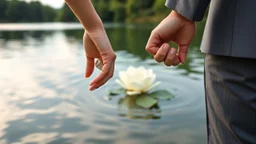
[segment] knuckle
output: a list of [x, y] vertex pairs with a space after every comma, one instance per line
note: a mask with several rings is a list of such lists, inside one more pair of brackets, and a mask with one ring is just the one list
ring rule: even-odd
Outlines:
[[166, 61], [168, 60], [164, 61], [164, 64], [167, 66], [171, 66], [172, 64], [172, 62], [170, 61]]
[[159, 53], [159, 57], [164, 58], [166, 56], [164, 52], [160, 52], [162, 53]]
[[146, 50], [149, 54], [153, 54], [154, 53], [152, 49], [150, 48], [152, 47], [147, 47], [145, 48]]
[[166, 59], [166, 61], [174, 61], [174, 57], [172, 56], [168, 56]]
[[166, 66], [171, 66], [173, 65], [169, 63], [165, 63]]
[[109, 72], [103, 71], [102, 72], [102, 77], [107, 75], [108, 73]]
[[153, 58], [155, 59], [155, 61], [159, 62], [157, 63], [163, 62], [157, 57]]
[[155, 30], [155, 29], [151, 31], [150, 35], [154, 35], [156, 33]]
[[112, 56], [112, 60], [115, 61], [117, 57], [116, 54], [113, 54]]
[[147, 49], [145, 50], [149, 52], [150, 51], [150, 47], [148, 45], [145, 49]]
[[176, 61], [172, 64], [172, 65], [176, 66], [180, 63]]
[[180, 62], [179, 58], [176, 58], [174, 61], [174, 63], [178, 65]]

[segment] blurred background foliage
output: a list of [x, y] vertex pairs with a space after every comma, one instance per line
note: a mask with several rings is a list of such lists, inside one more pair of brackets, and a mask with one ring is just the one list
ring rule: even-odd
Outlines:
[[[104, 22], [126, 22], [130, 23], [139, 22], [143, 23], [144, 22], [158, 22], [170, 12], [170, 9], [164, 6], [165, 0], [92, 0], [94, 6], [96, 10]], [[24, 1], [16, 0], [0, 0], [0, 22], [77, 22], [77, 19], [67, 5], [63, 5], [63, 7], [59, 9], [55, 9], [49, 6], [43, 5], [37, 1], [33, 1], [28, 3]]]

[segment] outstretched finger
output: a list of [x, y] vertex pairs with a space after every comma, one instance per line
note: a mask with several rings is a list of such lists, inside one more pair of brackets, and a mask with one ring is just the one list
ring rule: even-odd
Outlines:
[[103, 64], [103, 65], [101, 73], [90, 83], [90, 86], [92, 86], [100, 82], [105, 79], [105, 76], [106, 78], [111, 70], [113, 63], [111, 62], [107, 62], [109, 63]]
[[86, 65], [85, 78], [86, 78], [90, 77], [94, 70], [94, 58], [86, 57], [87, 59]]
[[105, 84], [109, 79], [113, 77], [114, 69], [114, 64], [113, 64], [110, 71], [108, 73], [106, 77], [100, 81], [92, 85], [91, 85], [89, 89], [92, 90], [96, 89], [101, 86]]

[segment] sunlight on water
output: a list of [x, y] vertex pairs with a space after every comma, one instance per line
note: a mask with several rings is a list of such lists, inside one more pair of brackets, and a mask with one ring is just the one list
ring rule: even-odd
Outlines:
[[[66, 30], [80, 30], [83, 28], [81, 24], [79, 23], [63, 23], [60, 22], [56, 23], [0, 23], [0, 31], [49, 31]], [[129, 24], [131, 25], [117, 24], [107, 23], [103, 25], [105, 26], [103, 27], [107, 28], [111, 28], [124, 27], [133, 27], [133, 25]]]
[[[55, 24], [49, 29], [50, 25], [40, 29], [42, 30], [48, 29], [50, 32], [37, 31], [33, 32], [23, 31], [0, 31], [0, 95], [1, 99], [0, 104], [0, 143], [71, 143], [102, 144], [154, 144], [158, 143], [165, 144], [194, 144], [205, 143], [206, 137], [204, 100], [203, 81], [203, 57], [198, 51], [198, 46], [191, 49], [187, 64], [177, 67], [166, 67], [162, 64], [157, 63], [145, 52], [144, 47], [151, 29], [138, 27], [108, 27], [107, 31], [113, 46], [117, 54], [116, 68], [114, 77], [105, 85], [97, 90], [92, 92], [88, 91], [89, 82], [100, 72], [97, 69], [90, 79], [84, 79], [84, 68], [85, 62], [81, 39], [83, 32], [82, 30], [62, 31], [52, 31]], [[138, 66], [143, 66], [147, 68], [153, 69], [157, 76], [157, 81], [163, 82], [156, 89], [162, 89], [167, 90], [175, 95], [175, 98], [169, 101], [159, 101], [159, 110], [154, 111], [137, 109], [137, 111], [133, 111], [117, 105], [121, 98], [132, 104], [132, 98], [119, 96], [115, 97], [110, 100], [106, 100], [105, 96], [108, 95], [109, 90], [120, 86], [114, 82], [120, 70], [126, 70], [129, 65]], [[69, 24], [64, 24], [66, 28]], [[122, 42], [118, 38], [123, 38]], [[136, 45], [131, 43], [133, 40]], [[140, 36], [140, 42], [137, 41]]]
[[41, 30], [45, 31], [60, 30], [77, 29], [81, 29], [82, 27], [82, 25], [77, 23], [68, 24], [66, 23], [3, 23], [5, 24], [0, 24], [0, 30], [3, 31], [29, 31], [27, 30], [32, 31]]

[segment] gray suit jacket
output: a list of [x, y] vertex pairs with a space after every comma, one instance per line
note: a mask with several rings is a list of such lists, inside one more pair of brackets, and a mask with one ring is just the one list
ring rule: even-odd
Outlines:
[[189, 19], [195, 21], [200, 21], [203, 17], [207, 7], [210, 3], [210, 8], [202, 42], [201, 47], [202, 52], [211, 54], [236, 57], [252, 58], [256, 58], [256, 0], [193, 0], [166, 0], [166, 6], [176, 11], [180, 14]]

